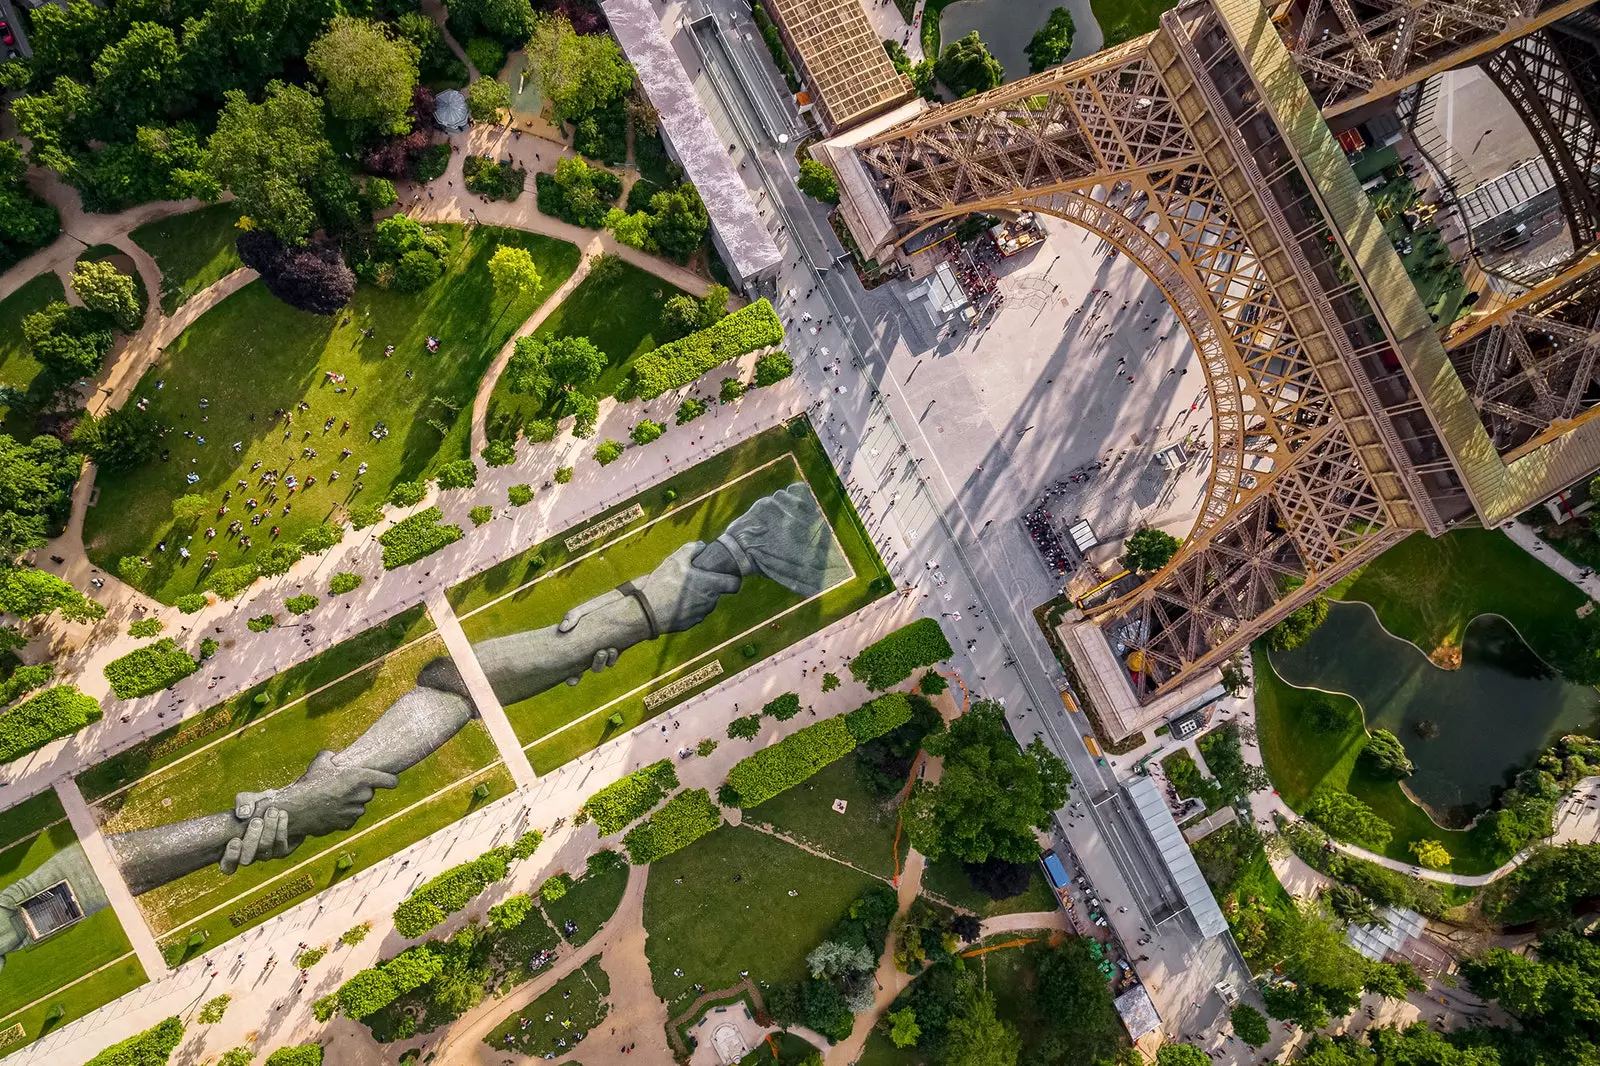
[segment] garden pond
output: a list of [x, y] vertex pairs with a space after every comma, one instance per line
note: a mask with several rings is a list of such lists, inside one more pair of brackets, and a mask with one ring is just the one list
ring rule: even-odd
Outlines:
[[1441, 823], [1455, 824], [1491, 803], [1493, 790], [1506, 783], [1544, 748], [1565, 733], [1594, 733], [1600, 698], [1596, 688], [1570, 683], [1541, 660], [1503, 617], [1480, 614], [1465, 629], [1459, 669], [1441, 670], [1418, 647], [1387, 632], [1366, 603], [1332, 602], [1326, 621], [1296, 650], [1271, 653], [1272, 664], [1282, 678], [1292, 685], [1348, 694], [1363, 707], [1368, 728], [1385, 728], [1400, 738], [1417, 770], [1403, 785]]
[[958, 0], [943, 9], [940, 25], [942, 45], [947, 45], [975, 30], [1004, 68], [1008, 82], [1029, 75], [1029, 62], [1026, 49], [1034, 34], [1044, 26], [1054, 8], [1066, 7], [1073, 17], [1075, 29], [1069, 60], [1074, 60], [1101, 50], [1102, 33], [1087, 0]]

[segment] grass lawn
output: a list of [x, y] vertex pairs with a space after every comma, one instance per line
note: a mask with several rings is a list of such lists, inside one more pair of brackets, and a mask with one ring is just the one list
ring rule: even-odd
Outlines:
[[[103, 798], [96, 809], [108, 835], [165, 824], [231, 809], [237, 791], [282, 787], [297, 779], [320, 750], [342, 751], [364, 732], [398, 697], [413, 688], [419, 669], [445, 652], [442, 639], [433, 637], [220, 738], [199, 743], [184, 757]], [[166, 933], [211, 911], [250, 894], [306, 860], [326, 853], [330, 874], [336, 850], [354, 850], [369, 863], [431, 832], [419, 823], [429, 821], [435, 829], [468, 812], [471, 788], [442, 807], [411, 812], [385, 827], [390, 833], [379, 834], [389, 846], [380, 853], [368, 837], [346, 846], [346, 839], [498, 762], [495, 747], [481, 723], [472, 721], [456, 736], [399, 777], [398, 788], [378, 791], [353, 829], [308, 839], [287, 858], [252, 864], [229, 877], [212, 865], [144, 893], [138, 900], [156, 934]], [[228, 925], [226, 912], [213, 916]]]
[[726, 825], [690, 845], [652, 864], [644, 905], [646, 947], [656, 992], [667, 1002], [669, 1016], [675, 1016], [696, 998], [695, 982], [713, 991], [738, 984], [742, 970], [749, 970], [751, 980], [772, 984], [799, 981], [806, 973], [805, 956], [820, 943], [848, 907], [875, 880], [829, 860], [816, 857], [759, 831]]
[[[202, 746], [217, 743], [225, 731], [242, 731], [256, 720], [435, 630], [424, 606], [419, 604], [364, 632], [254, 686], [218, 706], [159, 733], [85, 770], [76, 781], [88, 801], [94, 802]], [[268, 697], [263, 705], [255, 702], [259, 695]]]
[[[699, 626], [625, 651], [616, 666], [575, 686], [560, 686], [505, 708], [538, 773], [545, 773], [673, 705], [670, 700], [647, 712], [642, 697], [677, 673], [699, 668], [714, 654], [722, 663], [724, 679], [876, 599], [871, 583], [885, 571], [814, 434], [797, 439], [780, 427], [759, 435], [616, 505], [615, 512], [640, 503], [645, 517], [582, 551], [592, 553], [569, 567], [564, 540], [577, 526], [453, 588], [448, 595], [470, 641], [557, 623], [571, 606], [648, 572], [685, 541], [712, 539], [756, 500], [801, 478], [808, 482], [856, 576], [788, 613], [775, 625], [713, 653], [714, 647], [800, 603], [801, 598], [762, 576], [750, 577], [738, 593], [726, 597]], [[623, 715], [620, 728], [606, 724], [612, 711]], [[756, 656], [745, 657], [744, 645], [755, 644]], [[664, 497], [667, 488], [678, 494], [671, 504]]]
[[[763, 823], [865, 871], [887, 879], [894, 878], [909, 849], [909, 841], [901, 834], [897, 843], [898, 805], [865, 789], [860, 783], [853, 757], [848, 756], [831, 763], [808, 780], [745, 812], [745, 819]], [[832, 810], [834, 799], [845, 799], [849, 805], [843, 815]]]
[[1175, 0], [1091, 0], [1091, 10], [1104, 35], [1104, 47], [1108, 47], [1153, 31], [1158, 28], [1160, 14], [1175, 6]]
[[[29, 352], [24, 340], [22, 330], [23, 319], [54, 301], [63, 300], [65, 291], [60, 279], [54, 272], [46, 272], [35, 277], [21, 286], [0, 303], [0, 383], [26, 392], [42, 368]], [[31, 433], [31, 426], [14, 426], [8, 423], [3, 428], [14, 435], [26, 436]]]
[[[535, 336], [546, 338], [586, 337], [609, 359], [606, 371], [585, 390], [596, 397], [611, 396], [626, 379], [634, 359], [659, 345], [654, 335], [665, 302], [684, 292], [645, 270], [624, 261], [615, 274], [601, 279], [590, 273], [535, 331]], [[526, 419], [551, 416], [548, 408], [532, 404], [526, 397], [511, 394], [502, 376], [491, 397], [488, 419], [491, 437], [512, 438]]]
[[[982, 986], [995, 996], [997, 1017], [1015, 1025], [1022, 1037], [1024, 1059], [1051, 1030], [1053, 1020], [1041, 1013], [1040, 1006], [1033, 993], [1040, 959], [1049, 947], [1042, 940], [1031, 944], [991, 951], [968, 961], [969, 965], [978, 965]], [[977, 946], [989, 946], [1021, 938], [1023, 934], [1007, 933], [989, 938]]]
[[[1484, 873], [1498, 866], [1502, 858], [1485, 852], [1471, 833], [1441, 828], [1391, 780], [1370, 775], [1356, 760], [1365, 743], [1365, 723], [1358, 703], [1346, 695], [1294, 688], [1279, 678], [1259, 644], [1254, 656], [1254, 687], [1259, 741], [1264, 762], [1276, 790], [1293, 810], [1303, 811], [1317, 787], [1324, 785], [1345, 789], [1394, 826], [1394, 835], [1383, 854], [1402, 862], [1416, 861], [1408, 845], [1423, 839], [1439, 840], [1454, 859], [1449, 872], [1464, 874]], [[1318, 728], [1317, 720], [1331, 716], [1314, 713], [1316, 705], [1330, 703], [1341, 711], [1342, 724], [1334, 729]]]
[[[233, 534], [197, 540], [193, 558], [186, 563], [173, 551], [157, 552], [157, 542], [182, 539], [248, 514], [237, 497], [229, 519], [207, 516], [190, 527], [172, 521], [171, 499], [195, 491], [220, 508], [225, 490], [268, 495], [258, 487], [240, 490], [237, 481], [256, 486], [255, 463], [320, 483], [297, 497], [288, 516], [273, 503], [262, 509], [290, 540], [322, 520], [342, 520], [350, 505], [382, 502], [393, 483], [426, 477], [436, 465], [468, 456], [471, 400], [486, 367], [516, 327], [575, 269], [579, 251], [571, 244], [513, 230], [438, 226], [449, 245], [447, 276], [420, 296], [361, 285], [345, 314], [323, 317], [290, 309], [254, 282], [212, 308], [174, 341], [134, 391], [169, 431], [163, 442], [168, 455], [101, 483], [99, 500], [86, 519], [85, 543], [94, 561], [114, 571], [121, 556], [142, 555], [157, 563], [140, 587], [163, 602], [206, 587], [205, 548], [220, 552], [216, 569], [254, 561]], [[486, 262], [501, 243], [525, 247], [532, 253], [544, 281], [537, 292], [507, 303], [495, 297]], [[377, 441], [369, 435], [379, 421], [387, 425], [390, 436]], [[428, 354], [424, 340], [436, 335], [441, 351]], [[287, 438], [279, 408], [294, 415]], [[371, 465], [363, 479], [354, 473], [362, 461]], [[270, 524], [252, 531], [265, 543]], [[347, 376], [342, 386], [328, 379], [329, 372]], [[331, 482], [335, 470], [346, 475], [342, 485]], [[193, 487], [185, 482], [190, 472], [201, 478]], [[307, 446], [321, 454], [302, 459]]]
[[187, 213], [150, 222], [133, 230], [130, 235], [133, 241], [156, 261], [162, 276], [161, 307], [169, 316], [190, 298], [243, 265], [235, 251], [236, 223], [242, 214], [241, 207], [231, 202], [212, 205]]
[[1577, 628], [1575, 612], [1588, 600], [1584, 594], [1496, 530], [1456, 530], [1436, 539], [1415, 533], [1329, 591], [1336, 598], [1370, 603], [1386, 629], [1431, 654], [1441, 647], [1459, 648], [1468, 622], [1482, 614], [1498, 614], [1510, 621], [1539, 656], [1559, 667], [1570, 654]]
[[[4, 980], [0, 980], [0, 1033], [20, 1023], [25, 1035], [7, 1049], [15, 1050], [43, 1034], [46, 1015], [57, 1002], [67, 1013], [51, 1023], [52, 1027], [64, 1024], [143, 984], [146, 977], [113, 910], [107, 905], [51, 936], [5, 956]], [[57, 853], [78, 843], [53, 790], [0, 815], [0, 836], [10, 843], [0, 853], [0, 889], [30, 874]]]
[[981, 917], [995, 917], [1008, 914], [1053, 911], [1060, 906], [1036, 863], [1027, 888], [1020, 894], [1005, 900], [995, 901], [973, 888], [961, 862], [951, 858], [945, 858], [925, 866], [922, 882], [923, 893], [954, 906], [977, 914]]
[[740, 1060], [740, 1066], [798, 1066], [812, 1055], [818, 1053], [818, 1049], [808, 1041], [793, 1033], [786, 1031], [780, 1031], [770, 1034]]
[[484, 1038], [485, 1043], [498, 1050], [514, 1049], [524, 1055], [539, 1057], [549, 1054], [559, 1056], [567, 1052], [605, 1018], [609, 1010], [606, 999], [610, 991], [609, 979], [597, 954], [577, 970], [558, 981], [552, 988], [521, 1010], [510, 1015]]
[[629, 876], [629, 867], [625, 865], [585, 875], [574, 882], [565, 896], [555, 901], [542, 904], [551, 924], [559, 931], [568, 919], [577, 923], [578, 933], [568, 940], [575, 947], [585, 944], [615, 912], [623, 897]]
[[934, 1061], [934, 1055], [928, 1051], [917, 1047], [897, 1048], [888, 1036], [875, 1026], [871, 1031], [856, 1062], [858, 1066], [920, 1066]]

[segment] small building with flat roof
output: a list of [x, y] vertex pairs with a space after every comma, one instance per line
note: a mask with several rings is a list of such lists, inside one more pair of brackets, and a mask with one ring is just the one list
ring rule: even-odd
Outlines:
[[716, 131], [662, 25], [662, 17], [649, 0], [602, 0], [602, 9], [660, 119], [660, 131], [668, 152], [698, 191], [709, 213], [712, 241], [737, 286], [748, 294], [752, 285], [775, 277], [784, 259], [756, 205], [755, 198], [730, 157], [727, 144]]
[[818, 109], [829, 131], [837, 131], [901, 105], [914, 95], [908, 80], [895, 70], [878, 35], [869, 22], [861, 0], [762, 0], [800, 63]]

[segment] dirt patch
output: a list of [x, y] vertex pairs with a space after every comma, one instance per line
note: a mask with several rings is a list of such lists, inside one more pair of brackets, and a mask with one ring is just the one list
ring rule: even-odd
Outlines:
[[1429, 659], [1436, 667], [1446, 670], [1456, 670], [1460, 668], [1462, 661], [1462, 645], [1447, 640], [1429, 653]]

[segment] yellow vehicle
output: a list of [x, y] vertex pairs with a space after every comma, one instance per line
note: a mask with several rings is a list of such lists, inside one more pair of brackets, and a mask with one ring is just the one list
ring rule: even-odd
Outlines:
[[1086, 748], [1091, 755], [1099, 759], [1103, 754], [1095, 738], [1089, 735], [1084, 735], [1083, 739]]

